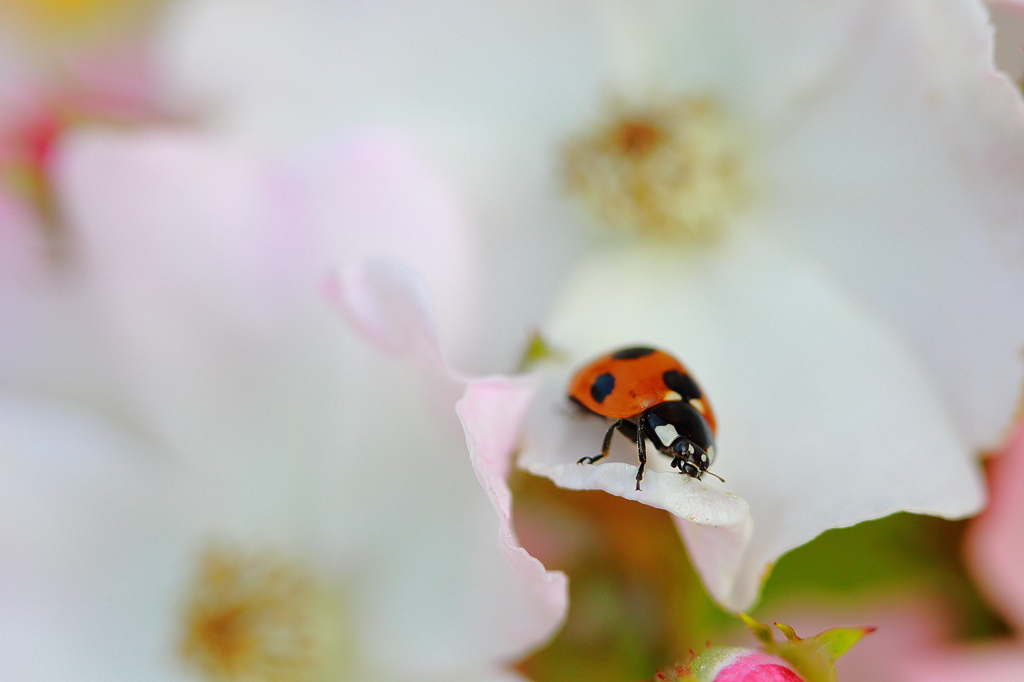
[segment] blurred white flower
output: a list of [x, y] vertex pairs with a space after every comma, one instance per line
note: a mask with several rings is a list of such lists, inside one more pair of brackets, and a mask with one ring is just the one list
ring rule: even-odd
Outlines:
[[[1010, 423], [1022, 383], [1018, 349], [1024, 341], [1024, 267], [1016, 252], [1024, 210], [1019, 191], [1024, 169], [1024, 111], [1011, 83], [991, 66], [991, 32], [981, 5], [966, 2], [817, 5], [798, 3], [754, 9], [714, 3], [690, 3], [689, 23], [669, 18], [650, 24], [676, 90], [715, 97], [738, 135], [729, 178], [742, 183], [747, 200], [717, 210], [719, 232], [698, 243], [629, 245], [587, 259], [568, 282], [544, 329], [551, 344], [565, 354], [561, 368], [549, 369], [548, 401], [538, 408], [522, 459], [526, 467], [570, 488], [599, 488], [670, 510], [712, 595], [730, 608], [748, 609], [776, 558], [825, 530], [904, 510], [958, 517], [977, 512], [984, 498], [975, 458], [998, 443]], [[677, 353], [699, 378], [716, 411], [720, 437], [714, 471], [727, 479], [723, 484], [679, 477], [663, 465], [637, 493], [629, 484], [635, 458], [623, 445], [610, 463], [589, 467], [575, 464], [580, 457], [597, 454], [600, 424], [558, 416], [557, 407], [572, 368], [615, 347], [652, 344]], [[626, 197], [657, 196], [666, 172], [661, 167]], [[659, 119], [641, 110], [620, 114], [620, 127]], [[696, 152], [686, 163], [721, 163], [721, 159]], [[636, 155], [625, 147], [605, 154]]]
[[[403, 143], [376, 134], [353, 135], [313, 163], [277, 165], [208, 137], [159, 130], [129, 134], [94, 131], [75, 134], [58, 150], [57, 195], [76, 241], [75, 269], [43, 287], [4, 286], [0, 309], [5, 321], [0, 369], [5, 394], [0, 412], [0, 455], [3, 461], [2, 663], [5, 676], [39, 679], [339, 679], [514, 679], [503, 667], [547, 639], [565, 610], [565, 576], [548, 572], [518, 546], [509, 525], [509, 495], [501, 474], [509, 464], [519, 419], [506, 412], [498, 429], [479, 400], [462, 408], [471, 454], [454, 408], [464, 384], [397, 341], [390, 356], [356, 338], [321, 292], [322, 279], [335, 265], [382, 252], [421, 271], [438, 305], [441, 335], [456, 344], [469, 321], [476, 254], [458, 203]], [[486, 403], [489, 382], [472, 382]], [[529, 396], [512, 382], [505, 394]], [[418, 334], [414, 318], [402, 321]]]

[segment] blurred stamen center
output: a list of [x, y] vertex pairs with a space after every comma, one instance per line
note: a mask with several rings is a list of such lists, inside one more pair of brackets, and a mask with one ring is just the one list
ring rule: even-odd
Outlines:
[[654, 151], [663, 140], [665, 133], [654, 123], [647, 121], [627, 121], [621, 122], [615, 133], [617, 143], [623, 156], [638, 158], [642, 158]]
[[231, 682], [260, 682], [269, 681], [310, 682], [328, 679], [336, 657], [337, 633], [329, 618], [331, 598], [305, 567], [272, 554], [249, 554], [213, 547], [203, 555], [187, 600], [184, 616], [184, 630], [179, 649], [182, 659], [205, 680]]
[[741, 158], [737, 136], [729, 127], [718, 101], [708, 97], [689, 97], [644, 107], [613, 106], [607, 118], [588, 133], [572, 139], [565, 149], [565, 173], [568, 190], [581, 198], [605, 225], [644, 236], [705, 240], [718, 234], [742, 203]]

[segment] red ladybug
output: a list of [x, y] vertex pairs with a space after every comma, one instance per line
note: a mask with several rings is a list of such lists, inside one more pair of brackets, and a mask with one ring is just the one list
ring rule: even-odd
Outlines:
[[616, 351], [591, 362], [576, 373], [568, 387], [568, 398], [588, 412], [613, 420], [605, 435], [599, 456], [581, 458], [578, 463], [593, 463], [607, 456], [615, 429], [637, 444], [639, 462], [635, 490], [639, 490], [646, 462], [646, 439], [650, 440], [660, 452], [672, 458], [671, 467], [698, 480], [705, 473], [721, 478], [707, 470], [715, 456], [714, 438], [716, 431], [716, 421], [710, 405], [699, 387], [682, 364], [668, 353], [650, 347], [631, 347]]

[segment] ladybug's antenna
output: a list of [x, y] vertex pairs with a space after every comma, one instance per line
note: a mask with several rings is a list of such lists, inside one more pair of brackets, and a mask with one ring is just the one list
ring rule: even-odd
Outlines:
[[715, 477], [723, 483], [725, 483], [725, 479], [714, 473], [710, 471], [705, 471], [702, 473], [708, 474]]

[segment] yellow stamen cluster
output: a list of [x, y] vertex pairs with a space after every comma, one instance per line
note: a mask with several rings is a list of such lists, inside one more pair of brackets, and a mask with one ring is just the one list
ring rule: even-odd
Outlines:
[[223, 682], [317, 682], [330, 679], [337, 660], [337, 627], [328, 618], [330, 598], [314, 576], [300, 565], [271, 554], [246, 554], [221, 548], [211, 548], [202, 557], [196, 578], [189, 595], [184, 614], [184, 631], [179, 650], [184, 661], [205, 680]]
[[568, 189], [583, 199], [603, 222], [612, 227], [645, 236], [705, 240], [716, 235], [743, 200], [743, 187], [736, 134], [727, 127], [721, 107], [711, 97], [681, 99], [640, 109], [616, 105], [609, 119], [588, 134], [571, 140], [565, 151], [565, 172]]

